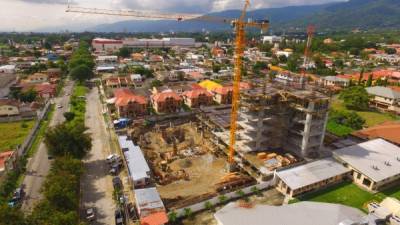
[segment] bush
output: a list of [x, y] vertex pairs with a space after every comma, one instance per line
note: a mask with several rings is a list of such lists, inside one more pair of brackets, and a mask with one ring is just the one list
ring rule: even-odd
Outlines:
[[210, 201], [206, 201], [204, 204], [205, 209], [208, 210], [212, 209], [213, 205]]
[[343, 125], [352, 129], [357, 130], [361, 129], [362, 128], [366, 121], [355, 112], [351, 111], [352, 112], [336, 110], [331, 110], [329, 116], [329, 121], [333, 122], [340, 125]]
[[192, 210], [190, 209], [192, 208], [184, 208], [184, 216], [187, 217], [191, 217], [193, 214]]
[[221, 203], [222, 203], [226, 202], [228, 198], [224, 195], [220, 195], [218, 198], [220, 202]]

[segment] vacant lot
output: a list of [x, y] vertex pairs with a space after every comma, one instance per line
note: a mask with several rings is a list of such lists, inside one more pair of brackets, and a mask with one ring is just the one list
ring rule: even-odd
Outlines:
[[311, 201], [332, 203], [336, 203], [345, 205], [361, 209], [362, 211], [367, 211], [366, 204], [372, 201], [376, 201], [380, 202], [386, 197], [397, 197], [400, 201], [400, 189], [398, 186], [380, 193], [373, 194], [361, 189], [354, 184], [349, 182], [347, 182], [316, 192], [305, 195], [291, 202], [304, 201]]
[[0, 152], [7, 150], [13, 149], [17, 146], [23, 143], [26, 137], [27, 136], [34, 125], [35, 121], [32, 120], [30, 121], [13, 122], [7, 123], [0, 123]]

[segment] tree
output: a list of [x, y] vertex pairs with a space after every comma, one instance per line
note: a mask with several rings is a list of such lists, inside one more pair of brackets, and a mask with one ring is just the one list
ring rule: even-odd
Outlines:
[[161, 81], [159, 80], [153, 80], [151, 83], [151, 87], [159, 87], [163, 85]]
[[56, 156], [61, 156], [70, 155], [76, 158], [82, 158], [89, 151], [92, 146], [91, 142], [92, 140], [90, 134], [86, 133], [87, 129], [83, 124], [84, 123], [80, 123], [69, 125], [64, 123], [52, 128], [50, 128], [45, 135], [45, 139], [44, 140], [50, 154]]
[[288, 60], [288, 58], [284, 55], [280, 55], [279, 57], [279, 61], [282, 63], [286, 63]]
[[373, 78], [372, 74], [369, 74], [369, 75], [366, 85], [367, 87], [371, 87], [372, 85], [372, 78]]
[[86, 65], [80, 65], [74, 68], [70, 71], [70, 76], [74, 79], [82, 82], [82, 81], [90, 79], [94, 76], [93, 71]]
[[289, 70], [293, 72], [297, 72], [299, 68], [299, 58], [298, 56], [293, 54], [293, 55], [290, 56], [287, 61], [287, 66]]
[[386, 48], [385, 51], [386, 53], [392, 55], [397, 53], [397, 50], [393, 48]]
[[25, 225], [29, 224], [25, 220], [23, 212], [15, 208], [11, 208], [4, 204], [2, 205], [0, 205], [0, 225]]
[[213, 72], [216, 73], [217, 73], [221, 70], [221, 66], [218, 64], [213, 64], [212, 67]]
[[73, 112], [65, 112], [63, 115], [67, 122], [68, 121], [72, 121], [75, 117], [75, 113]]
[[183, 71], [179, 71], [177, 72], [178, 78], [179, 81], [184, 81], [185, 77], [185, 73]]
[[339, 98], [340, 99], [344, 101], [344, 105], [349, 109], [356, 110], [366, 110], [368, 109], [369, 101], [369, 97], [367, 92], [364, 87], [360, 86], [354, 86], [346, 89], [341, 92]]
[[121, 47], [118, 53], [118, 57], [119, 56], [123, 58], [129, 58], [132, 52], [132, 50], [126, 47], [122, 47], [122, 49]]
[[36, 91], [32, 88], [24, 92], [21, 92], [18, 97], [20, 101], [24, 102], [28, 102], [30, 103], [36, 100], [37, 96], [37, 91]]
[[364, 66], [361, 70], [359, 77], [358, 84], [359, 85], [361, 85], [362, 81], [363, 81], [363, 77], [365, 69]]

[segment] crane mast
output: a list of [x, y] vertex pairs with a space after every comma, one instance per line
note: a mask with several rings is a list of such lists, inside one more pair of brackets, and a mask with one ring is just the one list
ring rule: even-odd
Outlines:
[[230, 23], [234, 27], [235, 33], [234, 69], [233, 84], [232, 103], [230, 125], [230, 136], [228, 152], [228, 161], [231, 169], [235, 168], [235, 162], [234, 158], [235, 152], [236, 135], [238, 114], [240, 97], [240, 84], [242, 72], [244, 51], [246, 42], [245, 40], [246, 34], [245, 29], [248, 27], [253, 27], [261, 29], [262, 31], [266, 31], [269, 27], [269, 21], [267, 20], [245, 21], [247, 10], [250, 5], [250, 0], [246, 0], [240, 17], [234, 20], [230, 19], [194, 14], [172, 14], [146, 11], [128, 10], [111, 10], [107, 9], [85, 8], [68, 5], [66, 12], [70, 12], [90, 14], [110, 15], [152, 19], [164, 19], [181, 21], [186, 20], [194, 20], [221, 23]]

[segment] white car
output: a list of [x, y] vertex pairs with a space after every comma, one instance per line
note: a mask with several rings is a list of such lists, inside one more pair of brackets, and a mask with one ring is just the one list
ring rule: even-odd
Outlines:
[[59, 104], [57, 106], [58, 109], [63, 108], [63, 106]]
[[110, 163], [117, 162], [122, 159], [120, 157], [120, 156], [116, 154], [113, 154], [109, 155], [106, 159], [107, 162]]

